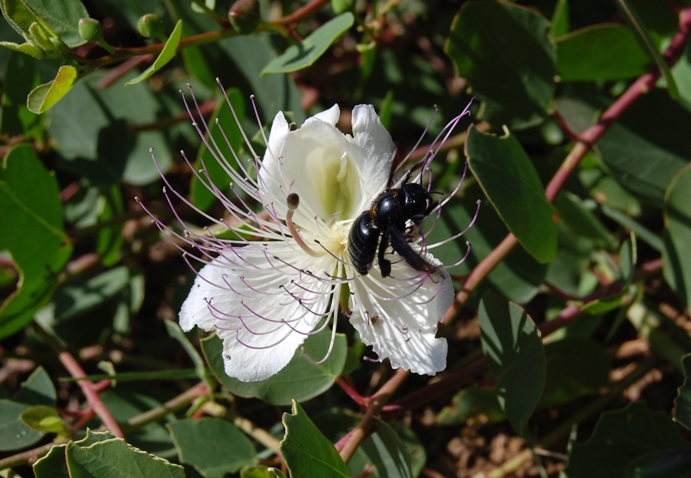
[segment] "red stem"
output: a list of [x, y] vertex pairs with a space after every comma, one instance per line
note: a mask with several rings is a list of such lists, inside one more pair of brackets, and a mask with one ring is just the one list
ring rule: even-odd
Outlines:
[[271, 22], [272, 24], [279, 25], [289, 25], [297, 22], [314, 13], [327, 3], [328, 3], [328, 0], [313, 0], [306, 4], [291, 14], [278, 19]]
[[[107, 429], [114, 435], [120, 438], [124, 438], [124, 435], [119, 425], [110, 412], [100, 399], [99, 395], [95, 388], [93, 383], [87, 380], [78, 380], [77, 382], [85, 396], [91, 408], [99, 417]], [[60, 361], [74, 379], [79, 379], [85, 377], [86, 375], [80, 365], [72, 356], [69, 352], [61, 351], [58, 355]]]

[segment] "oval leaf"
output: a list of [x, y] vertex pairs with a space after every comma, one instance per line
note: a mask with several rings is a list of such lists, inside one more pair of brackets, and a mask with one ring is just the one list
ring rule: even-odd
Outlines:
[[336, 17], [323, 25], [305, 38], [301, 44], [290, 46], [284, 53], [270, 61], [264, 68], [261, 73], [262, 76], [275, 73], [286, 73], [296, 71], [307, 67], [311, 65], [328, 49], [331, 44], [353, 25], [354, 21], [353, 13], [347, 12]]
[[67, 445], [66, 454], [70, 478], [116, 478], [126, 476], [132, 478], [148, 478], [152, 477], [167, 478], [185, 478], [185, 472], [182, 466], [170, 463], [166, 460], [138, 449], [118, 438], [113, 438], [86, 445], [79, 442], [71, 442]]
[[541, 397], [545, 382], [546, 372], [546, 362], [545, 353], [539, 333], [532, 320], [522, 308], [505, 300], [492, 291], [488, 291], [483, 295], [478, 313], [483, 351], [493, 374], [497, 377], [497, 390], [499, 402], [511, 424], [518, 434], [522, 434], [523, 429]]
[[27, 106], [30, 111], [36, 114], [40, 114], [48, 110], [67, 94], [77, 81], [77, 71], [74, 67], [67, 65], [60, 68], [56, 77], [53, 81], [39, 86], [29, 93], [27, 100]]
[[179, 19], [171, 34], [164, 46], [161, 52], [152, 65], [150, 66], [137, 77], [125, 83], [126, 86], [130, 86], [141, 82], [147, 79], [173, 59], [177, 51], [182, 35], [182, 20]]
[[293, 414], [283, 414], [283, 421], [286, 431], [285, 435], [280, 444], [280, 450], [292, 477], [305, 477], [309, 476], [320, 477], [351, 477], [350, 472], [333, 445], [312, 422], [298, 403], [293, 400], [292, 408]]
[[471, 170], [504, 222], [525, 249], [540, 262], [547, 263], [555, 257], [557, 248], [557, 231], [552, 216], [552, 207], [547, 201], [541, 181], [531, 161], [515, 137], [508, 132], [502, 137], [491, 134], [482, 134], [472, 126], [469, 132], [465, 150]]
[[17, 290], [0, 306], [0, 338], [12, 334], [31, 321], [35, 312], [50, 299], [56, 284], [52, 278], [61, 270], [69, 256], [70, 248], [62, 246], [66, 239], [63, 228], [61, 203], [56, 179], [45, 168], [32, 148], [26, 144], [11, 149], [4, 159], [0, 171], [0, 217], [10, 218], [14, 220], [4, 222], [0, 236], [0, 250], [8, 250], [20, 273], [20, 279]]
[[460, 10], [452, 25], [445, 51], [454, 64], [457, 74], [471, 82], [474, 93], [484, 102], [478, 117], [495, 124], [507, 124], [515, 128], [524, 128], [540, 123], [552, 109], [551, 101], [555, 88], [555, 47], [549, 36], [550, 23], [534, 11], [523, 7], [496, 2], [467, 2]]
[[192, 465], [205, 477], [221, 477], [229, 473], [235, 473], [241, 468], [255, 463], [257, 459], [254, 447], [248, 438], [237, 428], [227, 421], [217, 418], [203, 418], [199, 420], [188, 419], [176, 421], [167, 425], [170, 431], [181, 462]]
[[564, 36], [557, 38], [557, 68], [563, 81], [620, 80], [639, 76], [646, 72], [651, 63], [650, 59], [638, 42], [633, 32], [628, 28], [622, 25], [610, 24], [600, 24], [581, 29]]
[[[687, 124], [691, 124], [691, 113], [679, 103], [672, 101], [664, 90], [655, 89], [635, 102], [598, 142], [599, 150], [603, 161], [610, 171], [612, 176], [637, 199], [659, 208], [663, 206], [665, 192], [673, 178], [691, 159], [691, 143], [687, 140], [688, 130]], [[655, 118], [655, 126], [651, 125], [651, 118]]]

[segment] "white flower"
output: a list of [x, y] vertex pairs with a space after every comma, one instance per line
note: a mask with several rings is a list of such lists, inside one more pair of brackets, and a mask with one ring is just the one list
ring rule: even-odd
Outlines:
[[[412, 247], [437, 268], [434, 272], [418, 272], [395, 253], [387, 257], [393, 262], [391, 276], [383, 278], [376, 264], [363, 276], [349, 263], [348, 242], [350, 228], [356, 218], [371, 207], [373, 199], [388, 186], [396, 146], [371, 105], [357, 105], [352, 112], [352, 136], [337, 130], [340, 108], [336, 105], [306, 120], [302, 126], [293, 131], [281, 111], [274, 118], [263, 159], [259, 158], [245, 137], [256, 174], [256, 181], [248, 170], [234, 170], [222, 156], [227, 145], [207, 144], [227, 173], [237, 198], [229, 199], [208, 178], [203, 169], [198, 176], [225, 206], [231, 219], [213, 221], [237, 233], [242, 238], [229, 240], [186, 230], [185, 241], [200, 253], [198, 258], [204, 263], [180, 312], [180, 326], [187, 332], [195, 326], [214, 332], [223, 340], [225, 372], [242, 381], [262, 381], [283, 369], [307, 337], [331, 326], [333, 346], [342, 287], [349, 287], [350, 323], [357, 329], [363, 342], [372, 346], [380, 361], [388, 357], [393, 368], [403, 367], [419, 374], [433, 375], [446, 367], [447, 340], [435, 337], [439, 323], [452, 302], [454, 292], [449, 274], [429, 252], [422, 235]], [[466, 111], [445, 127], [443, 142]], [[264, 213], [254, 213], [248, 206], [250, 200], [262, 204]], [[168, 228], [154, 218], [160, 229]], [[199, 134], [204, 133], [195, 121]]]

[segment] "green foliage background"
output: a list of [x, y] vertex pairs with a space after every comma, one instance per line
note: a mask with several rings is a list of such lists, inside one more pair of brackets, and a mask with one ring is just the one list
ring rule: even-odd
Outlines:
[[[691, 1], [631, 0], [417, 1], [310, 0], [297, 1], [147, 0], [2, 0], [1, 45], [0, 192], [0, 473], [4, 476], [68, 477], [477, 476], [503, 476], [518, 470], [526, 476], [610, 477], [687, 476], [691, 465], [691, 166]], [[219, 188], [228, 182], [190, 123], [179, 94], [192, 89], [215, 138], [215, 122], [233, 124], [219, 84], [223, 85], [250, 137], [260, 136], [250, 94], [265, 127], [280, 109], [297, 122], [338, 102], [345, 117], [356, 103], [373, 103], [404, 157], [432, 119], [424, 145], [474, 97], [473, 118], [462, 123], [432, 164], [435, 191], [453, 192], [468, 162], [470, 176], [444, 209], [427, 241], [436, 242], [461, 231], [473, 220], [479, 198], [483, 204], [476, 222], [464, 237], [434, 251], [446, 265], [469, 257], [451, 271], [458, 296], [438, 334], [449, 339], [448, 368], [432, 380], [371, 362], [344, 317], [330, 359], [315, 367], [300, 350], [286, 370], [263, 382], [245, 384], [224, 375], [219, 338], [182, 333], [175, 318], [194, 277], [176, 247], [163, 237], [137, 201], [173, 228], [180, 228], [161, 191], [160, 173], [199, 208], [221, 218], [224, 208], [191, 174], [179, 153], [204, 162]], [[308, 355], [322, 357], [329, 345], [328, 331], [305, 342]], [[191, 226], [205, 227], [204, 219], [174, 198], [176, 210]], [[495, 461], [498, 440], [508, 435], [521, 446]], [[229, 140], [242, 152], [240, 133], [230, 131]], [[423, 156], [425, 147], [412, 151], [411, 164]]]

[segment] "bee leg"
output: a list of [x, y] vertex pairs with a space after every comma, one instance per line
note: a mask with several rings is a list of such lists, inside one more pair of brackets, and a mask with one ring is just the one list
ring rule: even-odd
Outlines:
[[389, 240], [390, 230], [394, 229], [396, 228], [388, 228], [383, 230], [382, 235], [380, 241], [378, 253], [378, 262], [382, 277], [388, 277], [391, 272], [391, 262], [384, 257], [387, 249], [389, 245]]
[[[390, 228], [390, 238], [391, 244], [394, 250], [405, 259], [406, 262], [413, 268], [418, 271], [425, 272], [432, 272], [437, 270], [437, 267], [429, 263], [416, 252], [411, 246], [407, 240], [403, 232], [396, 228]], [[387, 236], [387, 243], [389, 239]]]

